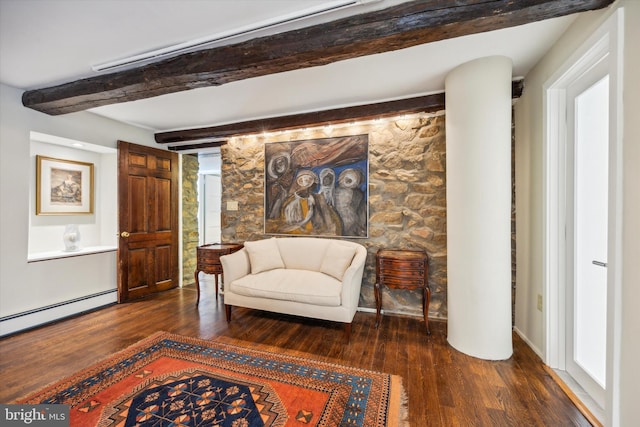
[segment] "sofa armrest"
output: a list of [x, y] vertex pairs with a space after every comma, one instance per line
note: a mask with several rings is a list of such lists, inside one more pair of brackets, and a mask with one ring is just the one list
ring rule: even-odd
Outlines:
[[[225, 285], [251, 273], [250, 262], [245, 248], [231, 254], [225, 255], [220, 257], [223, 273], [223, 282]], [[224, 290], [227, 290], [226, 285]]]
[[342, 281], [342, 293], [341, 297], [343, 306], [347, 307], [351, 311], [356, 312], [359, 303], [360, 293], [367, 254], [367, 250], [363, 247], [358, 248], [350, 266], [347, 269], [344, 274]]

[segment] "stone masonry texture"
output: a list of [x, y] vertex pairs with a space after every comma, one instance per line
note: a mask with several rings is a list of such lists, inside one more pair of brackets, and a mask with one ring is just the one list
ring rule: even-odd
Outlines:
[[182, 163], [182, 223], [183, 231], [182, 235], [183, 243], [183, 282], [185, 285], [195, 283], [194, 272], [196, 268], [197, 260], [197, 255], [196, 251], [199, 241], [198, 208], [198, 193], [197, 189], [199, 165], [198, 157], [195, 155], [181, 155]]

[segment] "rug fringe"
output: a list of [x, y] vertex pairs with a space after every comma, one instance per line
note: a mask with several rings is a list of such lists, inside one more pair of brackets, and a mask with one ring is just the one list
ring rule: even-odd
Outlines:
[[403, 378], [394, 374], [391, 379], [390, 402], [397, 402], [398, 407], [393, 406], [389, 408], [389, 412], [387, 422], [389, 427], [409, 427], [409, 419], [408, 421], [409, 413], [408, 404], [409, 402], [407, 394], [403, 384]]
[[409, 420], [409, 401], [408, 396], [405, 389], [401, 383], [400, 409], [399, 417], [400, 415], [399, 426], [402, 427], [410, 427]]

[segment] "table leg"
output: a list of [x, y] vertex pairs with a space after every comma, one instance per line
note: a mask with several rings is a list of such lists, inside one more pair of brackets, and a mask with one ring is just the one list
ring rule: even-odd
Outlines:
[[216, 302], [218, 299], [218, 295], [219, 291], [218, 286], [219, 288], [218, 279], [218, 274], [215, 274], [215, 290]]
[[379, 325], [381, 316], [381, 292], [380, 285], [377, 281], [374, 285], [374, 291], [376, 306], [376, 317], [375, 328], [377, 329]]
[[199, 271], [200, 270], [196, 269], [194, 275], [197, 292], [196, 308], [199, 305], [200, 293], [199, 274]]
[[431, 333], [429, 328], [428, 317], [428, 312], [430, 301], [431, 296], [431, 292], [429, 286], [425, 285], [423, 289], [423, 313], [425, 325], [427, 330], [427, 334], [430, 335]]

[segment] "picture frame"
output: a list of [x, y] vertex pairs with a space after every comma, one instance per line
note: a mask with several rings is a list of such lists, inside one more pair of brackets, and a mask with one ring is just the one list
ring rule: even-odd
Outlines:
[[321, 236], [350, 238], [368, 238], [368, 134], [292, 141], [265, 143], [264, 234]]
[[36, 155], [36, 215], [85, 215], [94, 213], [94, 163], [48, 157]]

